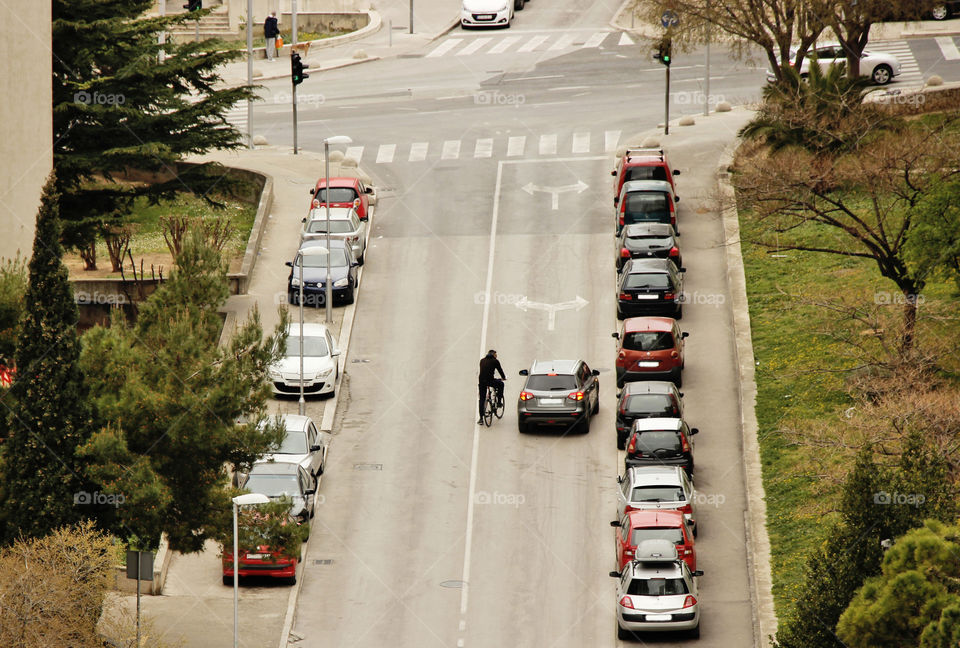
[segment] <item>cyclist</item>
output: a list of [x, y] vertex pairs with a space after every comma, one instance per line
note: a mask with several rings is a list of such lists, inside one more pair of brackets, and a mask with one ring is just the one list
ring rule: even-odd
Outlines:
[[[496, 390], [498, 399], [498, 407], [503, 405], [503, 401], [504, 385], [503, 380], [506, 380], [506, 376], [499, 361], [495, 350], [490, 350], [480, 361], [479, 382], [478, 386], [479, 390], [479, 418], [478, 423], [483, 422], [484, 404], [486, 396], [486, 391], [489, 386], [493, 386]], [[496, 379], [495, 375], [495, 371], [499, 371], [502, 380]]]

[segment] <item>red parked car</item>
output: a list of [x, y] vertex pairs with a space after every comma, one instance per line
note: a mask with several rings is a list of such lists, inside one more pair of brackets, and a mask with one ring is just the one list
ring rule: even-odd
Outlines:
[[611, 335], [618, 340], [616, 364], [617, 386], [622, 388], [625, 383], [640, 380], [669, 380], [678, 386], [682, 386], [682, 371], [684, 366], [683, 341], [689, 334], [680, 330], [676, 319], [668, 317], [635, 317], [624, 320], [621, 331]]
[[[262, 545], [252, 550], [238, 550], [239, 572], [239, 577], [256, 576], [265, 576], [284, 579], [290, 584], [296, 584], [296, 572], [299, 558], [286, 556], [281, 554], [274, 555], [268, 546]], [[223, 585], [233, 585], [233, 557], [232, 548], [226, 547], [223, 552], [222, 560]]]
[[627, 149], [623, 157], [617, 162], [617, 166], [610, 174], [615, 177], [614, 186], [614, 200], [619, 197], [624, 182], [635, 180], [661, 180], [669, 182], [676, 195], [676, 189], [674, 177], [680, 174], [680, 170], [672, 170], [670, 166], [666, 155], [662, 148], [642, 148], [640, 149]]
[[657, 539], [669, 540], [676, 545], [678, 557], [685, 561], [693, 572], [696, 567], [696, 552], [692, 533], [689, 529], [682, 512], [675, 510], [632, 510], [625, 513], [619, 521], [611, 521], [611, 526], [619, 528], [616, 534], [616, 548], [617, 570], [621, 571], [634, 557], [638, 544], [646, 540]]
[[[355, 207], [361, 220], [367, 220], [369, 216], [370, 199], [374, 192], [372, 187], [366, 186], [359, 178], [345, 177], [331, 177], [330, 182], [330, 207]], [[326, 204], [326, 178], [320, 178], [314, 188], [309, 191], [313, 197], [311, 204], [311, 210]]]

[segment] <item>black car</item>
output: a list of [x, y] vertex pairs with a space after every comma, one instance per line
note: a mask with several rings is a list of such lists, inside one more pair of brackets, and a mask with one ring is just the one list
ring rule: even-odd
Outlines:
[[624, 226], [618, 238], [616, 244], [616, 268], [619, 273], [627, 261], [633, 258], [669, 258], [679, 267], [683, 266], [678, 239], [671, 225], [660, 223], [643, 223]]
[[[285, 264], [291, 268], [288, 280], [288, 296], [290, 304], [299, 304], [300, 284], [301, 271], [304, 282], [303, 291], [304, 305], [320, 306], [325, 304], [325, 285], [327, 270], [327, 262], [326, 239], [307, 240], [302, 243], [294, 260]], [[357, 268], [359, 264], [354, 257], [350, 246], [342, 240], [331, 239], [329, 253], [333, 300], [349, 304], [354, 302], [357, 281]]]
[[254, 493], [260, 493], [274, 501], [287, 496], [291, 501], [290, 515], [303, 524], [315, 515], [315, 505], [316, 481], [300, 463], [282, 461], [262, 460], [254, 463], [250, 471], [241, 477], [239, 485], [241, 489]]
[[518, 399], [518, 426], [520, 434], [527, 432], [532, 425], [552, 425], [570, 428], [579, 424], [584, 434], [589, 431], [590, 417], [599, 411], [599, 371], [591, 370], [583, 360], [554, 360], [550, 361], [535, 361], [529, 370], [521, 370], [519, 375], [527, 377]]
[[686, 268], [678, 268], [670, 259], [631, 259], [625, 264], [618, 281], [617, 318], [622, 320], [627, 317], [650, 315], [664, 315], [680, 320], [682, 316], [682, 299], [683, 287], [682, 274]]
[[675, 384], [668, 381], [639, 381], [625, 384], [619, 396], [616, 415], [617, 447], [621, 450], [625, 449], [627, 437], [631, 430], [635, 420], [643, 418], [683, 418], [683, 409], [682, 392], [679, 392]]
[[625, 470], [635, 466], [653, 465], [682, 466], [691, 477], [694, 469], [693, 448], [693, 436], [700, 431], [696, 428], [691, 428], [680, 418], [645, 418], [634, 421], [626, 448]]

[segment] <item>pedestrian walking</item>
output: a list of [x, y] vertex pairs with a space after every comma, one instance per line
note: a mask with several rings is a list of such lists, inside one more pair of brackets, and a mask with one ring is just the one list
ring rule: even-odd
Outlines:
[[266, 41], [265, 53], [268, 60], [272, 61], [276, 55], [276, 37], [280, 34], [275, 10], [265, 19], [264, 26], [264, 33]]

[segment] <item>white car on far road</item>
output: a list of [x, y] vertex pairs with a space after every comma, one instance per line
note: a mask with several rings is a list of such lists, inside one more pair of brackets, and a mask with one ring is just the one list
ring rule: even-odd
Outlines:
[[[335, 386], [339, 374], [337, 361], [340, 351], [329, 329], [323, 323], [304, 323], [303, 328], [303, 386], [305, 395], [334, 394]], [[282, 351], [282, 357], [268, 369], [269, 377], [274, 393], [280, 395], [298, 395], [300, 391], [300, 324], [290, 323], [285, 347]]]
[[[873, 83], [879, 85], [886, 85], [895, 77], [901, 75], [901, 64], [893, 55], [867, 49], [863, 52], [860, 62], [860, 69], [861, 75], [868, 76]], [[800, 75], [804, 78], [809, 72], [810, 59], [815, 59], [824, 73], [832, 64], [846, 64], [846, 57], [842, 46], [838, 43], [825, 43], [808, 51], [801, 64]], [[767, 70], [767, 81], [772, 82], [777, 80], [772, 71]], [[791, 60], [795, 61], [797, 56], [797, 50], [791, 47], [790, 54]]]

